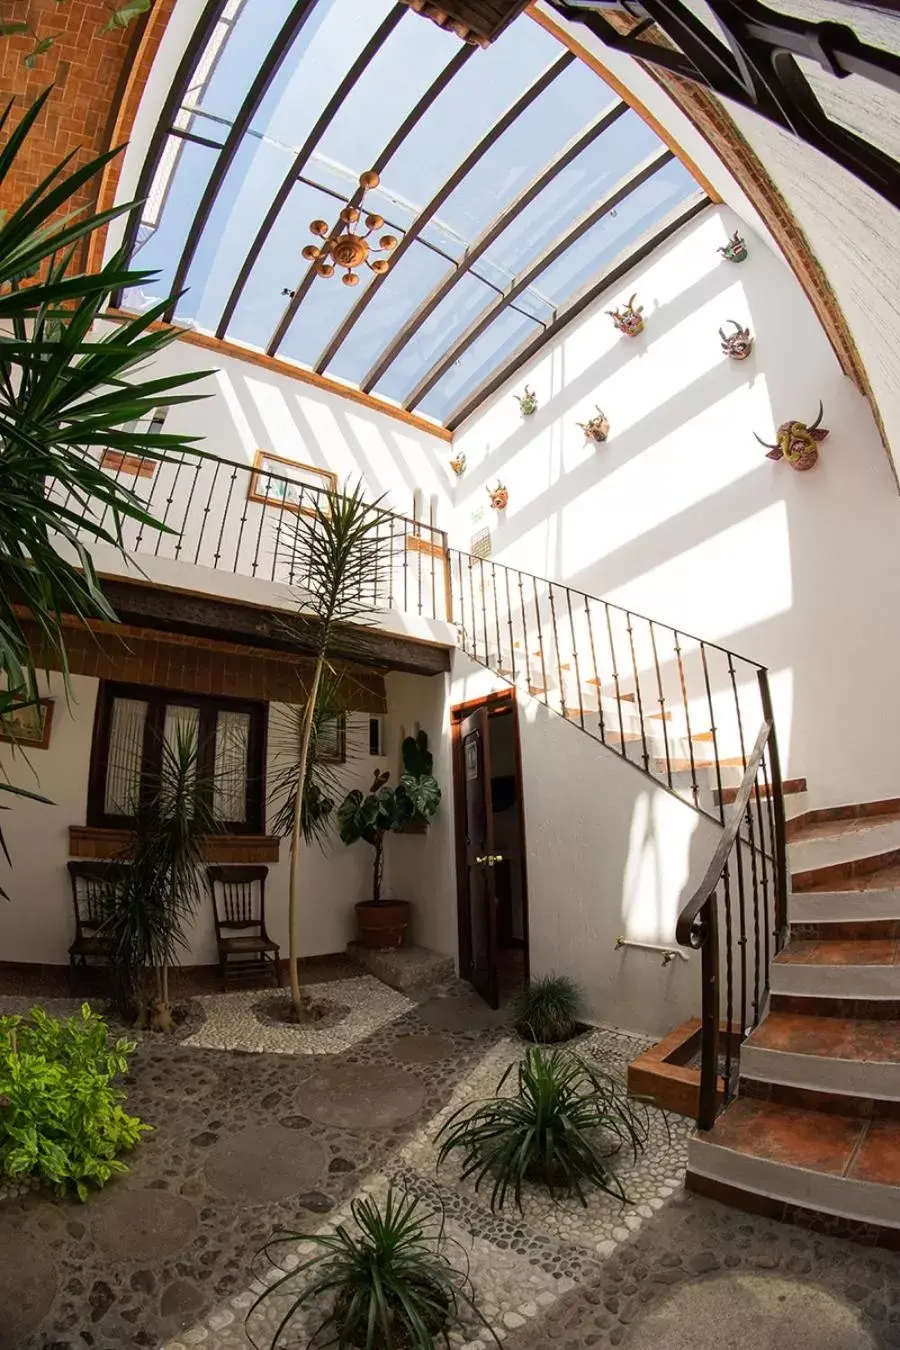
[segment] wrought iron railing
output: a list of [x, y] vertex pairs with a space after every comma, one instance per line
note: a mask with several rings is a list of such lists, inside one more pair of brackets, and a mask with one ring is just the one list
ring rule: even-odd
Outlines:
[[[226, 573], [285, 584], [302, 592], [304, 579], [297, 565], [297, 550], [290, 545], [291, 523], [300, 514], [314, 515], [315, 504], [325, 505], [328, 489], [255, 467], [210, 456], [183, 456], [160, 462], [106, 454], [110, 476], [125, 485], [157, 524], [153, 525], [123, 517], [118, 523], [122, 552], [133, 556], [138, 566], [151, 557], [188, 563]], [[380, 565], [371, 578], [371, 594], [363, 597], [377, 609], [398, 610], [432, 619], [449, 619], [449, 595], [446, 570], [447, 534], [433, 525], [377, 508], [377, 533], [385, 545], [379, 552]], [[51, 483], [47, 490], [83, 519], [94, 506], [95, 517], [106, 530], [113, 530], [111, 512], [92, 501], [81, 503]], [[84, 541], [90, 545], [91, 532], [82, 530]]]
[[766, 713], [721, 838], [701, 884], [681, 912], [676, 927], [676, 940], [683, 946], [700, 950], [702, 991], [700, 1089], [697, 1123], [701, 1129], [711, 1129], [721, 1106], [726, 1105], [736, 1092], [741, 1044], [765, 1013], [772, 959], [785, 943], [787, 932], [787, 881], [784, 816], [778, 749], [765, 670], [760, 672], [760, 691]]
[[724, 823], [726, 802], [747, 768], [745, 728], [758, 726], [763, 717], [759, 679], [762, 666], [722, 647], [621, 606], [527, 572], [450, 549], [452, 617], [459, 630], [459, 644], [468, 655], [538, 699], [717, 822]]
[[[724, 827], [703, 882], [680, 914], [675, 934], [679, 945], [700, 950], [702, 967], [701, 1085], [698, 1124], [707, 1129], [735, 1091], [741, 1044], [765, 1012], [772, 958], [786, 940], [787, 878], [782, 780], [767, 669], [728, 649], [584, 592], [493, 561], [449, 550], [453, 616], [463, 651], [583, 730]], [[749, 752], [745, 729], [761, 728]]]

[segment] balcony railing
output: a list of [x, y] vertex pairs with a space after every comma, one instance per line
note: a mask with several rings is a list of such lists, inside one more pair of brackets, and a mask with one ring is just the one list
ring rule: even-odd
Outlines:
[[[280, 584], [302, 594], [304, 578], [297, 570], [294, 550], [290, 548], [291, 524], [300, 515], [314, 516], [316, 504], [325, 505], [327, 489], [259, 468], [214, 457], [186, 456], [163, 462], [124, 460], [109, 471], [111, 477], [126, 485], [157, 525], [153, 526], [125, 518], [120, 522], [122, 547], [141, 567], [149, 558], [166, 559], [216, 571]], [[450, 616], [446, 561], [447, 535], [435, 526], [375, 507], [377, 532], [383, 543], [380, 569], [373, 575], [371, 595], [361, 596], [377, 610], [401, 611], [428, 619], [448, 620]], [[80, 504], [51, 483], [50, 489], [68, 509], [80, 509]], [[113, 529], [109, 508], [97, 512], [100, 525]], [[85, 529], [82, 536], [89, 545], [92, 535]], [[174, 583], [196, 586], [196, 582], [178, 581]]]

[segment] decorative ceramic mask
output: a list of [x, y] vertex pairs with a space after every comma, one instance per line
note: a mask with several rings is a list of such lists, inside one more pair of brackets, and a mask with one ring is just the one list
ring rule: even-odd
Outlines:
[[452, 470], [457, 477], [461, 477], [464, 473], [466, 469], [467, 462], [465, 453], [462, 453], [449, 461], [450, 466]]
[[504, 510], [508, 504], [509, 496], [509, 492], [505, 485], [498, 481], [495, 487], [486, 489], [490, 498], [490, 504], [492, 508], [498, 511]]
[[767, 458], [777, 461], [783, 459], [794, 469], [800, 471], [811, 469], [816, 464], [818, 457], [817, 443], [825, 439], [829, 433], [828, 429], [822, 428], [820, 424], [823, 414], [823, 407], [820, 400], [819, 412], [814, 422], [809, 425], [796, 419], [780, 425], [777, 431], [777, 443], [771, 446], [756, 435], [757, 440], [768, 449]]
[[748, 328], [743, 328], [735, 320], [727, 320], [733, 327], [735, 331], [726, 335], [722, 328], [718, 329], [721, 340], [722, 351], [732, 360], [743, 361], [750, 355], [754, 340], [751, 336]]
[[624, 334], [631, 337], [638, 335], [643, 330], [644, 322], [642, 318], [643, 306], [634, 307], [635, 293], [629, 299], [624, 308], [620, 310], [618, 306], [614, 311], [607, 311], [608, 315], [613, 318], [615, 326]]
[[744, 261], [748, 255], [746, 242], [736, 230], [725, 246], [719, 247], [718, 251], [727, 261], [738, 263]]
[[532, 415], [538, 410], [538, 402], [537, 395], [526, 384], [523, 395], [513, 395], [519, 404], [521, 416], [524, 418]]
[[590, 440], [598, 443], [606, 441], [609, 433], [610, 425], [606, 416], [596, 404], [596, 414], [584, 423], [577, 424], [583, 430], [586, 440]]

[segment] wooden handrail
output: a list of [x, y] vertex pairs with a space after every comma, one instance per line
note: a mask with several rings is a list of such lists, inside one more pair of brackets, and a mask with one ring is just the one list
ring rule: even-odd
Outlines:
[[695, 948], [700, 947], [702, 939], [697, 938], [694, 926], [698, 914], [715, 893], [734, 844], [751, 795], [773, 726], [772, 719], [766, 719], [760, 729], [739, 789], [734, 801], [733, 811], [724, 828], [719, 842], [702, 881], [679, 915], [676, 925], [676, 939], [679, 945]]

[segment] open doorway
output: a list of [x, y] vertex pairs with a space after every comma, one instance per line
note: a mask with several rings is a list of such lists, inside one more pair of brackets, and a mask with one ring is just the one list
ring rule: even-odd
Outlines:
[[518, 994], [528, 977], [528, 920], [523, 799], [517, 699], [511, 689], [457, 706], [451, 710], [453, 753], [460, 972], [493, 1008]]

